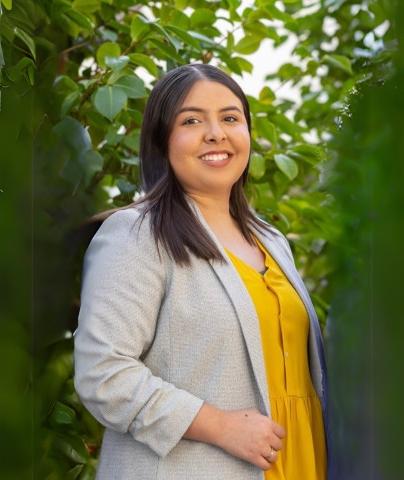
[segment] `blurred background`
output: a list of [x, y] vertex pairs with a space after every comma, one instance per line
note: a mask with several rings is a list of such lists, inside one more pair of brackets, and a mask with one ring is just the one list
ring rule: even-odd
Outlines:
[[0, 455], [1, 479], [94, 479], [103, 429], [80, 404], [73, 387], [72, 339], [80, 302], [80, 279], [84, 251], [99, 224], [89, 217], [104, 210], [129, 204], [139, 193], [139, 135], [146, 98], [157, 79], [169, 70], [185, 63], [212, 63], [228, 73], [245, 89], [251, 108], [253, 129], [249, 181], [245, 192], [256, 211], [288, 236], [299, 269], [314, 302], [325, 336], [329, 368], [333, 439], [339, 479], [404, 479], [401, 451], [403, 426], [401, 374], [403, 326], [401, 279], [404, 270], [403, 241], [404, 100], [403, 5], [397, 0], [253, 0], [132, 2], [128, 0], [0, 0], [0, 109], [1, 347], [0, 421], [2, 436]]

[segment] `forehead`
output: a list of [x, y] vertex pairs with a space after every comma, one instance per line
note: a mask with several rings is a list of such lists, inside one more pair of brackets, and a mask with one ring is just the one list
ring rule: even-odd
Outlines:
[[205, 80], [198, 80], [191, 88], [179, 108], [182, 108], [188, 106], [197, 106], [208, 110], [209, 109], [220, 110], [218, 109], [232, 105], [237, 106], [242, 112], [243, 108], [241, 100], [226, 86], [218, 82]]

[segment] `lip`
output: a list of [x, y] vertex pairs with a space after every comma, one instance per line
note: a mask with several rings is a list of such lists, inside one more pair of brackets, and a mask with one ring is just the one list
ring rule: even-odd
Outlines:
[[223, 150], [219, 151], [210, 151], [206, 152], [198, 157], [201, 158], [206, 155], [212, 155], [216, 154], [217, 155], [221, 154], [226, 153], [229, 155], [233, 155], [233, 152], [232, 152], [228, 150]]
[[[203, 164], [211, 168], [220, 168], [224, 167], [230, 163], [234, 155], [229, 153], [227, 158], [217, 161], [211, 161], [203, 160], [201, 157], [201, 161], [203, 162]], [[227, 153], [229, 152], [224, 152]]]

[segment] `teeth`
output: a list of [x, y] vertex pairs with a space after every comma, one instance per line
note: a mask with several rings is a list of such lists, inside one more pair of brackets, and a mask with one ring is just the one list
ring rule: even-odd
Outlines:
[[203, 160], [208, 161], [220, 161], [228, 158], [229, 156], [230, 155], [226, 153], [224, 154], [206, 155], [200, 158]]

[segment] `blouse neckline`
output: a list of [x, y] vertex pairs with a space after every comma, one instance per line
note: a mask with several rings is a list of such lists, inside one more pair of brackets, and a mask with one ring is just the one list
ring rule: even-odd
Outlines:
[[265, 248], [257, 238], [256, 236], [253, 236], [255, 240], [257, 245], [261, 250], [264, 254], [265, 258], [264, 262], [265, 262], [266, 269], [265, 270], [261, 272], [254, 268], [253, 266], [246, 262], [236, 255], [230, 250], [225, 247], [224, 248], [229, 255], [250, 271], [254, 272], [257, 275], [261, 278], [262, 278], [268, 273], [269, 269], [268, 253], [267, 252]]

